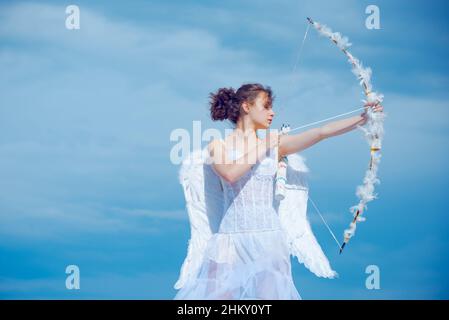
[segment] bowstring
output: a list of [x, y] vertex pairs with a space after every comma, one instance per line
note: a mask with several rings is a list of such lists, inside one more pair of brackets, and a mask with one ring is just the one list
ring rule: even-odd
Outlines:
[[[292, 70], [292, 82], [294, 79], [294, 75], [296, 71], [299, 64], [305, 42], [311, 25], [308, 23], [301, 45]], [[289, 132], [300, 129], [320, 123], [334, 119], [352, 113], [353, 113], [361, 110], [365, 108], [361, 108], [341, 114], [321, 120], [316, 121], [311, 123], [300, 126], [293, 129], [289, 130]], [[340, 243], [338, 241], [336, 237], [313, 200], [309, 195], [309, 199], [317, 214], [318, 214], [340, 249], [341, 249]], [[283, 112], [283, 106], [281, 106], [278, 113]]]
[[318, 214], [325, 225], [330, 233], [337, 244], [337, 245], [341, 250], [341, 246], [335, 235], [329, 226], [318, 208], [315, 203], [309, 195], [309, 199], [312, 205], [317, 213]]
[[[292, 76], [289, 85], [292, 86], [294, 79], [294, 75], [298, 66], [303, 49], [308, 33], [310, 26], [310, 24], [307, 24], [307, 27], [301, 44], [298, 53], [297, 57], [296, 57], [294, 65], [292, 71], [291, 70]], [[278, 113], [280, 114], [283, 110], [284, 108], [283, 104], [279, 109]]]
[[305, 41], [308, 34], [309, 28], [310, 28], [310, 24], [308, 24], [303, 39], [300, 49], [298, 53], [297, 60], [296, 58], [295, 64], [293, 69], [293, 73], [295, 72], [300, 59]]
[[312, 126], [317, 124], [335, 119], [353, 113], [360, 111], [365, 109], [365, 107], [362, 107], [351, 111], [336, 115], [322, 120], [320, 120], [310, 123], [300, 126], [290, 130], [288, 131], [290, 132], [301, 129], [307, 127]]

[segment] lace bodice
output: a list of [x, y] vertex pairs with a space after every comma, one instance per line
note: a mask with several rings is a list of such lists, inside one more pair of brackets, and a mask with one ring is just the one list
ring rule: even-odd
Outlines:
[[[274, 180], [277, 168], [277, 146], [267, 151], [267, 156], [262, 160], [257, 162], [251, 169], [236, 182], [230, 183], [221, 178], [224, 192], [224, 214], [219, 228], [219, 232], [247, 232], [254, 231], [275, 230], [280, 228], [280, 222], [277, 214], [273, 206]], [[236, 159], [241, 156], [238, 150], [229, 150], [229, 155], [232, 159]]]

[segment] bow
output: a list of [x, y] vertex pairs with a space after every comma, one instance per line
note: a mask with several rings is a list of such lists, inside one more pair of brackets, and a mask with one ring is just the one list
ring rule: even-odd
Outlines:
[[[378, 166], [381, 156], [381, 148], [384, 131], [383, 126], [383, 122], [385, 117], [385, 113], [375, 113], [369, 107], [366, 111], [367, 120], [364, 126], [357, 126], [364, 132], [365, 138], [370, 146], [370, 160], [362, 184], [358, 185], [356, 189], [356, 194], [359, 200], [357, 204], [350, 207], [353, 217], [348, 229], [344, 230], [344, 239], [341, 246], [333, 233], [325, 221], [315, 203], [311, 201], [315, 209], [325, 224], [339, 246], [341, 254], [345, 246], [354, 235], [357, 227], [357, 222], [366, 221], [362, 214], [367, 208], [367, 203], [377, 198], [377, 194], [374, 193], [375, 187], [380, 181], [377, 176]], [[352, 71], [357, 78], [364, 91], [366, 98], [363, 102], [370, 105], [375, 105], [380, 104], [383, 100], [383, 94], [373, 91], [371, 80], [372, 70], [368, 67], [364, 68], [362, 63], [348, 51], [348, 47], [351, 46], [347, 37], [342, 36], [339, 32], [334, 32], [327, 26], [314, 21], [310, 18], [307, 18], [309, 24], [315, 28], [319, 34], [328, 38], [345, 54], [349, 62], [352, 66]], [[361, 108], [356, 110], [352, 111], [290, 130], [291, 131], [332, 119], [360, 110], [365, 108]], [[298, 56], [294, 69], [296, 68], [304, 43], [309, 28], [307, 28]]]

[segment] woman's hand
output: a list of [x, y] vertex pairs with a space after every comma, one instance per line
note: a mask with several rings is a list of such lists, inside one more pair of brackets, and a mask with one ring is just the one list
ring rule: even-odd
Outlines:
[[371, 108], [373, 112], [383, 112], [383, 106], [379, 103], [372, 102], [368, 102], [364, 105], [365, 109], [365, 111], [360, 115], [362, 116], [364, 120], [361, 124], [362, 125], [364, 125], [368, 119], [367, 115], [367, 111]]

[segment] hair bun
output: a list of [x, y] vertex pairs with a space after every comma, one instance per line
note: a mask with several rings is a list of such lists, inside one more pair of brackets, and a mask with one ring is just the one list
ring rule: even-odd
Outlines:
[[212, 120], [216, 121], [219, 120], [221, 121], [227, 119], [236, 125], [240, 116], [240, 105], [245, 102], [252, 104], [261, 92], [266, 92], [268, 103], [272, 104], [274, 98], [270, 87], [265, 87], [258, 83], [249, 83], [242, 85], [236, 92], [232, 87], [228, 88], [221, 88], [215, 93], [210, 93], [210, 112]]
[[212, 120], [217, 121], [217, 120], [221, 121], [229, 118], [231, 114], [233, 114], [235, 110], [236, 98], [236, 91], [232, 88], [220, 88], [215, 94], [213, 93], [210, 94], [210, 108], [211, 116]]

